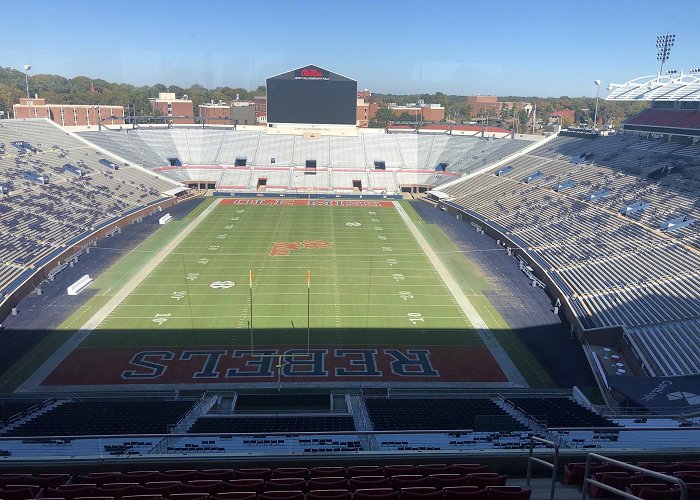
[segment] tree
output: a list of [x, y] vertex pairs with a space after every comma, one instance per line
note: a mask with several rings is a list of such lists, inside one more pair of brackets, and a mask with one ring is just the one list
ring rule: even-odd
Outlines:
[[395, 119], [393, 112], [388, 108], [384, 107], [378, 109], [375, 118], [375, 122], [382, 127], [386, 126], [390, 121], [394, 121]]
[[18, 102], [22, 94], [17, 88], [12, 86], [0, 83], [0, 110], [4, 111], [5, 117], [9, 117], [13, 116], [13, 104]]

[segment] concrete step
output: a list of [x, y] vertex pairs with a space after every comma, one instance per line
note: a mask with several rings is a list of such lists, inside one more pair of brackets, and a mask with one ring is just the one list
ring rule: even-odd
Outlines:
[[[526, 484], [526, 478], [509, 478], [507, 484], [514, 486], [520, 486], [524, 488], [530, 488], [532, 491], [531, 500], [550, 500], [551, 478], [532, 478], [528, 487]], [[579, 499], [581, 496], [581, 492], [576, 486], [563, 485], [558, 482], [555, 487], [554, 500], [568, 500]]]

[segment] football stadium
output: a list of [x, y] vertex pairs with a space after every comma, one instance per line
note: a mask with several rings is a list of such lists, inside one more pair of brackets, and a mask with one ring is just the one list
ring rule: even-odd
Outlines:
[[49, 116], [0, 120], [0, 346], [0, 499], [249, 500], [532, 498], [700, 498], [700, 80], [696, 72], [639, 78], [609, 86], [608, 101], [649, 101], [648, 107], [607, 135], [597, 128], [570, 127], [539, 136], [483, 126], [357, 128], [357, 81], [311, 64], [267, 78], [267, 123], [263, 126], [120, 122], [100, 117], [98, 127], [64, 128]]

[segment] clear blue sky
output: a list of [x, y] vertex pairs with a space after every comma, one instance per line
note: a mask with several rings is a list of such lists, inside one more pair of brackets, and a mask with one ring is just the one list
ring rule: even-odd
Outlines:
[[617, 83], [657, 72], [655, 40], [657, 34], [673, 33], [678, 36], [666, 69], [683, 69], [700, 66], [700, 0], [623, 0], [502, 0], [494, 2], [463, 0], [359, 0], [257, 1], [65, 0], [1, 0], [6, 19], [0, 32], [0, 66], [21, 69], [25, 63], [33, 66], [31, 73], [59, 74], [70, 77], [80, 75], [139, 85], [159, 83], [187, 86], [197, 82], [207, 87], [227, 86], [253, 89], [264, 83], [265, 77], [312, 63], [358, 80], [358, 87], [384, 93], [434, 93], [558, 96], [595, 96], [594, 80]]

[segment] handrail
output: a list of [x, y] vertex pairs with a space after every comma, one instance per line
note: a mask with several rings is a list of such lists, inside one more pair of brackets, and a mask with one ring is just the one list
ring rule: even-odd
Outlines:
[[583, 483], [581, 500], [586, 500], [588, 493], [589, 485], [593, 485], [627, 499], [636, 500], [643, 500], [638, 497], [609, 485], [603, 483], [589, 477], [591, 464], [593, 459], [608, 463], [634, 472], [638, 472], [650, 477], [675, 484], [679, 485], [680, 493], [679, 500], [687, 500], [687, 488], [684, 481], [679, 478], [623, 462], [590, 452], [587, 457]]
[[[552, 476], [549, 500], [553, 500], [554, 496], [558, 472], [559, 454], [559, 445], [551, 441], [535, 436], [531, 436], [530, 438], [528, 462], [527, 467], [526, 485], [529, 486], [531, 477], [532, 465], [533, 462], [537, 463], [552, 469]], [[534, 442], [542, 443], [554, 447], [554, 456], [553, 463], [546, 462], [546, 461], [533, 456]]]

